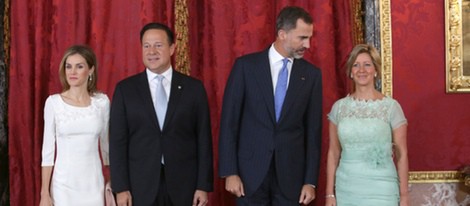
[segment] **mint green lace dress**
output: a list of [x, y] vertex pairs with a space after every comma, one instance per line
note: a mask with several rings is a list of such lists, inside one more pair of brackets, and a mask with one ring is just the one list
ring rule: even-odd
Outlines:
[[332, 110], [328, 116], [330, 121], [337, 126], [337, 130], [341, 148], [341, 155], [339, 165], [336, 171], [335, 186], [337, 206], [397, 206], [399, 203], [399, 185], [397, 171], [392, 158], [392, 130], [408, 123], [397, 100], [387, 97], [380, 100], [372, 100], [368, 101], [360, 100], [348, 96], [337, 101], [333, 106]]

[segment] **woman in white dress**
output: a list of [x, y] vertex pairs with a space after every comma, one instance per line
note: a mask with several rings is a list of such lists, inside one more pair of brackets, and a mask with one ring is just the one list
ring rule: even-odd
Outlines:
[[[76, 45], [69, 48], [65, 53], [60, 65], [59, 72], [60, 79], [63, 89], [62, 93], [49, 96], [45, 102], [44, 115], [44, 135], [42, 153], [42, 182], [40, 206], [76, 206], [104, 206], [104, 190], [105, 184], [102, 169], [102, 163], [109, 166], [108, 149], [109, 98], [104, 94], [97, 92], [96, 86], [97, 78], [97, 63], [95, 54], [89, 47]], [[100, 159], [100, 149], [102, 158]]]

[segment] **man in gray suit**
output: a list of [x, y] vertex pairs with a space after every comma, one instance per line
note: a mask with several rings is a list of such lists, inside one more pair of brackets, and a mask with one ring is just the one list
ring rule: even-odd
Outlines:
[[225, 186], [226, 190], [237, 196], [237, 205], [290, 205], [309, 204], [315, 197], [315, 186], [317, 182], [320, 158], [322, 110], [322, 83], [320, 70], [302, 58], [310, 43], [313, 31], [313, 24], [311, 16], [304, 10], [298, 7], [286, 7], [279, 13], [276, 24], [277, 39], [270, 47], [263, 51], [243, 56], [236, 60], [226, 85], [223, 102], [219, 144], [219, 175], [225, 179]]

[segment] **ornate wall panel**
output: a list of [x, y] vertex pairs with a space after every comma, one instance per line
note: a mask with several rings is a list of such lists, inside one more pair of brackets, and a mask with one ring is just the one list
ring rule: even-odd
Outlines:
[[[378, 24], [371, 20], [366, 24], [368, 33], [366, 33], [367, 42], [375, 44], [380, 40], [380, 45], [383, 64], [383, 93], [392, 96], [393, 92], [393, 88], [392, 39], [392, 30], [391, 7], [390, 0], [379, 0], [380, 10], [380, 16], [375, 18], [380, 18], [380, 26], [373, 26]], [[420, 2], [416, 3], [410, 2], [396, 2], [399, 6], [394, 5], [394, 8], [398, 8], [403, 10], [396, 11], [395, 15], [399, 15], [400, 19], [394, 21], [399, 27], [396, 32], [402, 34], [396, 38], [401, 39], [399, 47], [402, 48], [403, 40], [408, 41], [414, 38], [421, 38], [415, 32], [419, 33], [411, 27], [405, 27], [405, 22], [412, 22], [414, 17], [419, 19], [415, 21], [420, 30], [428, 27], [419, 23], [425, 20], [429, 17], [427, 13], [420, 13], [414, 9], [421, 8], [425, 5], [434, 9], [433, 5]], [[465, 177], [462, 172], [453, 170], [454, 171], [410, 171], [409, 176], [409, 182], [415, 185], [419, 184], [442, 183], [453, 183], [459, 185], [465, 185], [466, 180], [470, 182], [469, 177]], [[413, 148], [419, 151], [419, 147], [413, 147], [413, 140], [421, 136], [417, 136], [414, 132], [420, 128], [415, 127], [420, 124], [412, 120], [415, 115], [420, 115], [415, 111], [411, 111], [406, 115], [411, 119], [410, 126], [411, 124], [409, 135], [409, 149]], [[409, 52], [403, 55], [404, 50], [400, 50], [399, 60], [402, 66], [404, 60], [406, 61], [410, 59], [421, 62], [413, 56], [421, 54]], [[418, 101], [421, 97], [415, 93], [409, 93], [414, 90], [402, 90], [400, 91], [408, 102], [411, 99]], [[377, 2], [373, 0], [365, 0], [366, 7], [366, 11], [373, 19], [373, 12]], [[412, 67], [401, 67], [399, 73], [406, 71], [406, 73], [415, 75], [422, 71]], [[458, 0], [446, 0], [446, 9], [455, 9], [455, 5], [459, 5]], [[374, 29], [380, 27], [380, 36], [375, 36]], [[454, 29], [459, 29], [455, 19], [450, 21], [454, 26]], [[426, 108], [426, 104], [420, 106], [420, 109], [425, 109], [433, 112], [432, 108]], [[455, 14], [450, 16], [446, 16], [446, 19], [451, 18], [460, 19]], [[418, 43], [416, 47], [410, 46], [418, 51], [422, 49]], [[452, 134], [453, 129], [448, 126], [449, 135]], [[426, 141], [430, 147], [434, 146], [433, 142]], [[448, 35], [451, 27], [445, 27], [448, 29], [444, 32]], [[459, 41], [459, 37], [455, 37], [451, 42]], [[419, 13], [416, 15], [406, 16], [410, 13]], [[453, 53], [446, 50], [446, 56]], [[463, 197], [463, 200], [470, 198], [468, 195]], [[405, 101], [401, 101], [402, 105], [407, 106]], [[419, 83], [419, 79], [410, 81]], [[402, 89], [404, 85], [395, 85]], [[416, 166], [410, 165], [411, 170]], [[434, 26], [438, 26], [438, 23], [433, 23]], [[434, 137], [428, 137], [424, 139], [431, 139]], [[439, 184], [436, 188], [442, 188]], [[411, 155], [409, 159], [414, 159]], [[451, 73], [446, 72], [447, 76]], [[375, 24], [372, 26], [367, 24]], [[411, 76], [406, 77], [411, 79]], [[420, 63], [427, 64], [427, 62]], [[435, 119], [439, 122], [441, 120]], [[409, 81], [408, 78], [405, 82]], [[461, 11], [457, 9], [456, 11]], [[421, 85], [426, 83], [421, 83]], [[437, 153], [435, 154], [437, 158]], [[453, 50], [451, 51], [458, 52]]]

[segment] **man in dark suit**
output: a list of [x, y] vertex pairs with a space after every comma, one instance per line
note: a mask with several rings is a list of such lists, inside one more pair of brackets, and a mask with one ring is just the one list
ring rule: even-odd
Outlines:
[[322, 84], [320, 70], [302, 58], [309, 46], [313, 31], [313, 24], [311, 16], [304, 10], [298, 7], [286, 7], [279, 13], [276, 24], [276, 30], [277, 34], [275, 42], [266, 50], [240, 57], [235, 62], [225, 89], [222, 111], [219, 145], [219, 175], [225, 179], [225, 186], [226, 190], [237, 196], [237, 205], [290, 205], [309, 204], [315, 197], [315, 186], [317, 182], [320, 157], [322, 111]]
[[209, 110], [206, 92], [201, 81], [189, 77], [174, 70], [171, 65], [171, 57], [175, 51], [174, 36], [171, 30], [167, 26], [157, 23], [150, 23], [143, 27], [140, 33], [141, 37], [143, 61], [146, 68], [143, 72], [127, 78], [117, 84], [112, 102], [110, 116], [110, 145], [111, 177], [113, 191], [117, 193], [117, 205], [152, 206], [174, 205], [178, 206], [195, 205], [201, 206], [208, 203], [208, 192], [213, 190], [212, 145]]

